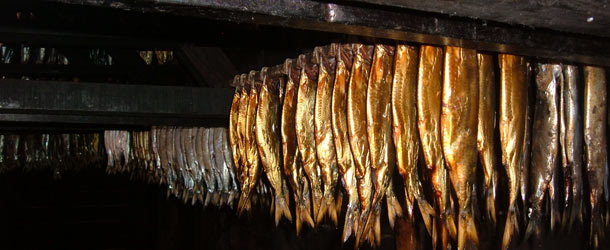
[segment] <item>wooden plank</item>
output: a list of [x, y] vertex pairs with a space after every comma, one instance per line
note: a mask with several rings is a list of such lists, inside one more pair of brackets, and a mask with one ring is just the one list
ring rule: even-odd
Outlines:
[[3, 91], [0, 91], [0, 121], [18, 122], [92, 124], [125, 125], [203, 125], [211, 123], [226, 123], [234, 90], [227, 88], [205, 88], [135, 85], [125, 85], [101, 83], [81, 83], [50, 81], [32, 81], [5, 79], [0, 81]]
[[599, 36], [610, 37], [610, 2], [606, 1], [564, 0], [523, 0], [509, 1], [487, 0], [462, 0], [458, 1], [432, 0], [421, 1], [413, 0], [349, 0], [355, 2], [363, 2], [377, 5], [392, 6], [411, 9], [457, 16], [488, 20], [510, 24], [518, 24], [538, 28], [545, 28], [562, 31]]
[[[340, 2], [336, 3], [328, 3], [309, 0], [201, 0], [197, 1], [183, 0], [151, 0], [139, 1], [119, 0], [99, 1], [77, 0], [47, 0], [47, 2], [56, 2], [70, 4], [77, 6], [92, 6], [119, 9], [135, 12], [161, 13], [184, 16], [198, 17], [242, 23], [251, 23], [321, 31], [439, 45], [450, 45], [489, 51], [514, 54], [606, 66], [610, 66], [610, 39], [590, 34], [586, 36], [570, 33], [512, 25], [476, 19], [465, 18], [401, 8], [376, 7], [369, 5]], [[243, 43], [247, 45], [248, 41], [245, 37]]]

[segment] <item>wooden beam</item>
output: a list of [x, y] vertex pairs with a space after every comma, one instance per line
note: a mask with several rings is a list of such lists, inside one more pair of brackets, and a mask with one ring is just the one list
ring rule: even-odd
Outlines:
[[204, 88], [114, 84], [94, 83], [75, 83], [71, 82], [12, 80], [0, 80], [1, 89], [0, 94], [0, 121], [11, 122], [56, 123], [89, 124], [126, 125], [180, 125], [205, 126], [211, 124], [220, 125], [228, 122], [228, 115], [234, 90], [229, 88]]
[[[357, 3], [335, 2], [331, 3], [308, 0], [201, 0], [197, 1], [183, 0], [145, 0], [141, 1], [121, 0], [96, 1], [82, 0], [45, 0], [49, 2], [67, 3], [76, 6], [96, 6], [136, 12], [161, 13], [184, 16], [200, 17], [242, 23], [252, 23], [363, 36], [429, 44], [458, 46], [496, 52], [507, 53], [596, 65], [610, 66], [610, 39], [591, 34], [585, 35], [512, 25], [478, 19], [465, 18], [401, 8], [379, 7]], [[244, 36], [243, 43], [248, 44], [248, 38]]]

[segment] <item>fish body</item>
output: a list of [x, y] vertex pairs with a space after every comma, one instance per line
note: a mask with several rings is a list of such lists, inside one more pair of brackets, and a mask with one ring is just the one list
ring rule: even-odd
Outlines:
[[336, 52], [336, 43], [328, 47], [316, 47], [314, 54], [319, 66], [318, 80], [315, 101], [315, 111], [314, 118], [316, 153], [320, 167], [323, 183], [324, 196], [315, 223], [319, 223], [327, 212], [329, 217], [336, 227], [338, 222], [337, 213], [340, 207], [335, 205], [335, 197], [337, 194], [337, 186], [339, 177], [336, 151], [332, 131], [332, 115], [331, 111], [332, 93], [335, 77], [336, 58], [334, 56]]
[[561, 76], [561, 68], [559, 65], [547, 64], [539, 64], [537, 68], [536, 85], [536, 99], [534, 115], [533, 131], [536, 131], [536, 136], [532, 138], [532, 149], [530, 176], [530, 211], [529, 220], [526, 232], [526, 239], [533, 233], [540, 237], [542, 228], [543, 201], [545, 194], [549, 188], [554, 169], [558, 163], [559, 137], [559, 79]]
[[[239, 173], [240, 159], [240, 148], [238, 127], [240, 115], [239, 113], [240, 109], [240, 104], [242, 87], [240, 84], [240, 75], [235, 76], [233, 83], [236, 87], [234, 97], [233, 97], [230, 111], [229, 124], [229, 140], [231, 148], [233, 160], [233, 164], [235, 171]], [[239, 175], [236, 177], [241, 178]]]
[[251, 71], [248, 77], [247, 83], [250, 84], [250, 89], [248, 99], [248, 106], [246, 112], [246, 117], [244, 133], [244, 141], [246, 157], [245, 174], [245, 181], [242, 187], [242, 193], [238, 207], [238, 211], [250, 210], [251, 206], [250, 198], [250, 194], [257, 184], [260, 173], [260, 160], [255, 135], [255, 128], [256, 116], [258, 105], [258, 101], [260, 85], [260, 80], [258, 80], [258, 72]]
[[484, 172], [484, 195], [486, 199], [486, 206], [487, 216], [493, 227], [496, 221], [495, 202], [496, 198], [495, 189], [497, 185], [497, 176], [495, 166], [497, 162], [495, 158], [495, 143], [494, 136], [496, 116], [496, 92], [493, 55], [477, 53], [478, 60], [479, 78], [479, 105], [478, 118], [477, 141], [477, 146]]
[[215, 157], [216, 166], [218, 170], [221, 182], [222, 182], [222, 189], [223, 193], [228, 194], [231, 189], [231, 184], [230, 173], [227, 165], [225, 161], [223, 149], [224, 133], [224, 129], [220, 127], [215, 127], [217, 128], [213, 128], [214, 133], [213, 142]]
[[583, 209], [582, 205], [583, 193], [582, 157], [583, 139], [583, 134], [582, 115], [579, 106], [581, 99], [581, 94], [579, 88], [579, 70], [577, 66], [571, 65], [564, 65], [563, 70], [564, 81], [561, 82], [560, 91], [560, 146], [565, 182], [565, 207], [562, 224], [570, 228], [575, 221], [582, 223]]
[[603, 239], [604, 228], [603, 227], [601, 206], [603, 201], [604, 193], [604, 185], [605, 179], [608, 174], [606, 168], [608, 163], [607, 154], [607, 127], [607, 104], [606, 100], [607, 86], [605, 69], [591, 66], [584, 66], [584, 73], [585, 84], [584, 95], [584, 127], [585, 163], [589, 185], [590, 217], [590, 242], [593, 248], [597, 248]]
[[313, 205], [313, 218], [317, 218], [323, 198], [320, 168], [316, 154], [315, 139], [315, 127], [314, 123], [315, 113], [315, 104], [317, 85], [318, 69], [318, 65], [312, 64], [309, 56], [307, 59], [302, 60], [300, 80], [297, 96], [297, 101], [295, 121], [298, 148], [304, 169], [310, 185]]
[[347, 120], [347, 91], [353, 60], [353, 53], [351, 45], [337, 46], [337, 63], [335, 76], [335, 80], [333, 88], [331, 109], [332, 115], [332, 128], [339, 170], [342, 180], [342, 184], [348, 195], [348, 200], [344, 226], [342, 237], [344, 243], [352, 233], [356, 235], [359, 223], [360, 207], [354, 161], [349, 143]]
[[445, 51], [444, 70], [444, 76], [442, 94], [441, 124], [443, 152], [449, 168], [450, 179], [458, 200], [459, 209], [458, 232], [458, 249], [463, 249], [470, 244], [478, 246], [478, 238], [474, 218], [473, 200], [476, 195], [476, 177], [475, 172], [477, 165], [477, 138], [479, 89], [478, 83], [477, 55], [475, 50], [448, 46]]
[[[297, 102], [297, 97], [300, 75], [300, 71], [293, 60], [287, 59], [285, 63], [285, 72], [287, 76], [281, 113], [281, 122], [280, 120], [281, 130], [284, 174], [287, 176], [293, 191], [295, 204], [295, 223], [297, 235], [299, 236], [303, 222], [307, 223], [314, 228], [314, 223], [311, 217], [311, 204], [310, 197], [304, 194], [303, 189], [307, 180], [304, 176], [302, 166], [300, 163], [297, 141], [295, 118]], [[301, 55], [302, 61], [306, 56]]]
[[[369, 145], [367, 134], [366, 113], [366, 105], [367, 87], [373, 53], [373, 46], [369, 46], [361, 44], [355, 44], [353, 48], [354, 54], [353, 64], [347, 92], [347, 120], [349, 140], [354, 162], [356, 167], [356, 175], [360, 200], [361, 214], [370, 214], [373, 187], [371, 163]], [[356, 235], [356, 247], [360, 246], [361, 237], [369, 236], [369, 232], [363, 232], [359, 229]]]
[[[233, 204], [234, 200], [237, 196], [239, 194], [239, 190], [237, 176], [235, 172], [234, 159], [233, 153], [230, 142], [229, 137], [230, 136], [228, 128], [222, 128], [222, 151], [224, 155], [224, 161], [229, 172], [230, 178], [230, 189], [229, 193], [230, 193], [229, 199], [231, 208], [233, 208]], [[193, 130], [197, 130], [194, 127]]]
[[[448, 239], [448, 233], [453, 239], [457, 237], [450, 198], [451, 186], [442, 150], [441, 131], [441, 107], [443, 79], [443, 48], [425, 45], [420, 47], [417, 86], [417, 96], [416, 100], [417, 112], [417, 123], [426, 169], [430, 174], [433, 192], [439, 215], [442, 244], [442, 249], [447, 249]], [[428, 233], [433, 236], [433, 246], [437, 242], [433, 228], [433, 224], [438, 224], [430, 221], [430, 217], [435, 211], [425, 207], [430, 206], [424, 198], [420, 180], [417, 174], [411, 174], [412, 182], [407, 197], [407, 211], [411, 216], [415, 197], [419, 192], [422, 217]], [[413, 169], [414, 173], [417, 173], [417, 169]]]
[[[378, 44], [375, 47], [370, 76], [366, 93], [366, 121], [372, 171], [375, 181], [373, 199], [371, 205], [373, 209], [379, 210], [381, 200], [383, 199], [390, 184], [396, 161], [395, 149], [393, 144], [391, 99], [392, 89], [392, 75], [395, 47]], [[364, 212], [361, 216], [362, 221], [366, 221], [363, 232], [367, 232], [371, 219], [377, 219]], [[374, 231], [376, 235], [380, 235], [377, 222], [375, 224]], [[391, 211], [398, 208], [392, 206], [387, 210]], [[390, 222], [394, 222], [394, 218], [390, 218]]]
[[274, 196], [275, 212], [275, 222], [277, 226], [282, 216], [286, 217], [290, 222], [292, 219], [289, 207], [289, 193], [283, 177], [281, 162], [282, 160], [280, 155], [282, 148], [280, 126], [280, 101], [279, 97], [280, 87], [278, 79], [272, 79], [268, 72], [268, 68], [263, 68], [261, 72], [262, 83], [259, 96], [255, 127], [256, 141], [260, 157], [264, 171], [273, 189]]
[[237, 142], [239, 151], [237, 152], [240, 160], [237, 166], [240, 178], [241, 187], [246, 184], [247, 180], [247, 168], [246, 145], [246, 137], [247, 129], [246, 124], [249, 101], [249, 93], [252, 86], [248, 83], [246, 74], [242, 74], [240, 77], [240, 84], [241, 88], [239, 100], [238, 116], [237, 121]]
[[500, 97], [499, 124], [500, 144], [502, 155], [502, 163], [506, 170], [509, 186], [509, 204], [506, 224], [504, 230], [502, 248], [507, 249], [515, 231], [518, 230], [518, 223], [516, 219], [516, 202], [521, 183], [520, 178], [522, 159], [521, 155], [523, 151], [526, 125], [527, 121], [527, 101], [526, 63], [524, 58], [518, 56], [506, 54], [499, 54], [500, 74]]

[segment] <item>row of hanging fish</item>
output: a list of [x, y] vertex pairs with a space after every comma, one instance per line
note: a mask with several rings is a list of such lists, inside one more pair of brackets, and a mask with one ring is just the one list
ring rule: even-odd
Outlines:
[[[380, 244], [380, 227], [381, 207], [385, 203], [388, 218], [392, 228], [396, 217], [407, 216], [415, 227], [420, 220], [431, 238], [433, 248], [447, 249], [453, 245], [459, 250], [478, 246], [480, 228], [496, 228], [498, 214], [507, 214], [501, 248], [506, 249], [511, 243], [542, 235], [548, 223], [552, 231], [569, 231], [577, 225], [588, 229], [592, 246], [597, 247], [608, 225], [607, 155], [606, 146], [607, 110], [605, 69], [591, 66], [531, 63], [524, 57], [506, 54], [495, 55], [458, 47], [398, 45], [334, 44], [322, 47], [277, 66], [236, 76], [233, 83], [236, 88], [230, 112], [229, 138], [236, 175], [241, 191], [238, 208], [239, 214], [250, 210], [252, 194], [264, 176], [270, 184], [273, 195], [272, 209], [276, 224], [284, 217], [291, 222], [294, 217], [298, 235], [303, 223], [313, 228], [327, 219], [337, 227], [341, 210], [345, 209], [343, 242], [354, 234], [357, 248], [366, 240], [374, 247]], [[509, 201], [507, 207], [497, 207], [498, 195]], [[508, 186], [500, 186], [499, 178], [506, 178]], [[403, 179], [393, 178], [396, 171]], [[487, 222], [485, 226], [477, 225], [479, 221]]]
[[[167, 185], [169, 194], [170, 193], [186, 202], [190, 200], [193, 204], [197, 202], [219, 206], [226, 204], [232, 207], [239, 195], [239, 190], [228, 140], [227, 128], [181, 127], [154, 127], [149, 131], [106, 130], [104, 134], [105, 149], [107, 154], [107, 173], [129, 173], [133, 176], [148, 180], [149, 182]], [[270, 201], [267, 197], [270, 191], [262, 184], [257, 190], [257, 197], [261, 204], [266, 204]]]
[[61, 177], [61, 172], [65, 170], [98, 165], [104, 160], [105, 155], [102, 146], [100, 133], [69, 134], [65, 133], [59, 134], [36, 133], [20, 134], [13, 133], [11, 134], [0, 134], [0, 172], [16, 169], [32, 170], [33, 169], [50, 168], [54, 170], [54, 176], [58, 178]]

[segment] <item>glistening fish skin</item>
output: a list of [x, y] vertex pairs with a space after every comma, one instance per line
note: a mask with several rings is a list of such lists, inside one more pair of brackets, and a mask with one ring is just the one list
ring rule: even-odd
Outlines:
[[505, 167], [508, 178], [509, 198], [509, 204], [507, 218], [503, 235], [502, 248], [507, 250], [516, 228], [518, 232], [518, 222], [516, 219], [516, 202], [520, 187], [520, 171], [524, 141], [527, 118], [526, 120], [527, 112], [527, 101], [526, 63], [524, 57], [506, 54], [499, 54], [500, 74], [500, 99], [499, 124], [500, 144], [502, 155], [502, 163]]
[[478, 118], [477, 141], [477, 145], [484, 172], [484, 194], [486, 198], [486, 210], [488, 218], [492, 224], [493, 229], [496, 221], [495, 203], [496, 197], [497, 176], [495, 166], [497, 162], [495, 155], [495, 143], [494, 136], [496, 117], [496, 92], [493, 56], [488, 54], [482, 54], [478, 53], [479, 85], [479, 102]]
[[571, 65], [563, 65], [563, 71], [564, 81], [561, 82], [560, 91], [560, 144], [562, 161], [564, 170], [565, 186], [565, 205], [562, 225], [570, 228], [575, 221], [582, 223], [583, 219], [582, 198], [583, 187], [582, 162], [583, 134], [582, 119], [582, 115], [579, 107], [581, 96], [578, 86], [579, 80], [579, 70], [577, 66]]
[[401, 44], [396, 47], [394, 63], [391, 100], [393, 131], [393, 136], [396, 153], [396, 161], [398, 170], [404, 181], [405, 195], [407, 198], [407, 210], [412, 222], [412, 211], [416, 199], [426, 222], [429, 216], [427, 213], [431, 213], [432, 207], [425, 199], [417, 168], [419, 155], [419, 136], [417, 128], [417, 104], [416, 106], [417, 95], [418, 51], [416, 47]]
[[284, 79], [272, 79], [268, 72], [268, 68], [263, 68], [261, 72], [262, 84], [260, 91], [256, 119], [255, 132], [258, 149], [263, 168], [274, 191], [275, 217], [275, 223], [278, 224], [282, 216], [286, 217], [290, 222], [292, 219], [288, 203], [289, 199], [289, 193], [285, 182], [283, 178], [280, 153], [281, 149], [280, 118], [280, 105], [279, 92], [280, 82]]
[[[303, 188], [305, 185], [306, 178], [303, 178], [303, 171], [302, 167], [299, 163], [297, 143], [297, 137], [295, 123], [295, 118], [297, 102], [297, 97], [298, 85], [300, 77], [300, 71], [291, 59], [287, 59], [284, 65], [284, 70], [287, 76], [287, 81], [284, 93], [284, 99], [282, 104], [281, 125], [284, 173], [288, 178], [294, 194], [295, 206], [295, 222], [297, 235], [299, 235], [303, 221], [313, 227], [314, 223], [310, 213], [311, 208], [309, 195], [304, 196]], [[306, 56], [301, 56], [302, 60]]]
[[315, 134], [314, 117], [316, 92], [317, 88], [318, 65], [312, 64], [309, 56], [307, 60], [302, 60], [299, 88], [297, 96], [297, 103], [295, 120], [298, 148], [305, 172], [308, 178], [312, 193], [313, 213], [313, 217], [317, 218], [320, 206], [323, 199], [321, 179], [320, 168], [316, 155], [315, 144]]
[[[442, 244], [444, 250], [448, 244], [447, 235], [448, 234], [455, 239], [457, 233], [455, 227], [450, 199], [451, 188], [447, 169], [445, 165], [442, 149], [441, 132], [441, 104], [443, 64], [443, 48], [424, 45], [420, 49], [417, 90], [417, 114], [419, 134], [421, 142], [425, 164], [430, 175], [436, 204], [438, 208], [439, 214], [440, 225]], [[433, 245], [435, 246], [437, 241], [436, 236], [436, 232], [433, 232], [432, 224], [436, 224], [436, 221], [430, 222], [429, 217], [435, 212], [431, 209], [427, 209], [422, 205], [428, 203], [420, 202], [420, 209], [427, 230], [433, 237]], [[412, 195], [407, 193], [407, 212], [411, 214], [414, 195], [419, 192], [423, 202], [423, 192], [413, 189]], [[417, 175], [412, 175], [414, 179], [414, 186], [421, 185]]]
[[250, 88], [248, 100], [248, 107], [246, 112], [245, 131], [245, 142], [246, 162], [245, 181], [242, 187], [242, 193], [238, 207], [238, 211], [242, 213], [245, 211], [249, 211], [251, 207], [250, 194], [257, 184], [260, 173], [260, 160], [257, 147], [254, 128], [256, 119], [256, 113], [258, 105], [258, 100], [260, 85], [260, 81], [258, 78], [259, 73], [252, 70], [248, 76], [247, 83], [250, 84]]
[[246, 143], [246, 137], [247, 129], [246, 125], [247, 115], [249, 101], [249, 91], [251, 87], [247, 82], [247, 75], [243, 73], [240, 77], [240, 84], [241, 88], [239, 102], [238, 114], [240, 114], [237, 120], [237, 127], [238, 147], [239, 151], [237, 153], [239, 156], [240, 161], [237, 164], [237, 168], [239, 172], [241, 186], [243, 189], [243, 185], [247, 180], [246, 176], [247, 174]]
[[442, 97], [441, 127], [442, 133], [443, 151], [449, 167], [450, 178], [457, 196], [459, 207], [458, 236], [458, 249], [465, 249], [467, 243], [478, 246], [478, 238], [474, 218], [473, 200], [475, 193], [477, 158], [477, 146], [476, 142], [478, 111], [478, 76], [476, 50], [448, 46], [445, 51], [444, 74]]
[[315, 58], [318, 62], [319, 68], [318, 80], [315, 101], [315, 112], [314, 116], [316, 152], [323, 180], [324, 194], [320, 209], [316, 218], [316, 222], [319, 223], [327, 212], [336, 227], [337, 224], [337, 214], [341, 204], [335, 205], [335, 197], [337, 194], [338, 172], [337, 157], [332, 132], [331, 122], [332, 118], [331, 112], [332, 92], [335, 76], [336, 59], [335, 56], [337, 43], [328, 47], [316, 47], [314, 53]]
[[[239, 174], [240, 158], [241, 154], [240, 153], [239, 143], [238, 126], [240, 103], [242, 87], [240, 84], [240, 75], [235, 76], [233, 83], [236, 87], [234, 96], [232, 102], [230, 111], [229, 124], [229, 140], [231, 148], [233, 158], [233, 162], [232, 166], [235, 166], [235, 171]], [[238, 175], [237, 177], [242, 178]]]
[[[350, 145], [356, 168], [356, 174], [362, 214], [369, 214], [371, 207], [371, 201], [373, 185], [372, 181], [371, 164], [369, 145], [367, 136], [366, 113], [366, 93], [373, 52], [373, 46], [369, 46], [361, 44], [354, 44], [353, 50], [354, 52], [354, 57], [351, 75], [349, 82], [347, 97], [347, 120]], [[360, 246], [361, 237], [369, 235], [369, 232], [361, 232], [359, 229], [356, 236], [356, 247]], [[371, 242], [374, 239], [370, 238]]]
[[599, 247], [599, 242], [603, 240], [604, 227], [603, 227], [601, 206], [603, 201], [604, 191], [604, 183], [607, 175], [606, 168], [608, 163], [607, 154], [607, 114], [607, 103], [606, 99], [607, 89], [607, 83], [605, 69], [591, 66], [584, 66], [584, 73], [585, 84], [584, 95], [584, 133], [585, 155], [585, 161], [590, 190], [590, 214], [591, 218], [590, 235], [590, 243], [595, 248]]
[[[396, 163], [392, 132], [392, 118], [391, 101], [392, 87], [392, 75], [395, 47], [381, 44], [376, 44], [367, 91], [366, 104], [366, 119], [368, 139], [375, 184], [372, 206], [374, 210], [380, 210], [380, 203], [385, 195], [392, 178]], [[368, 213], [362, 213], [361, 218], [365, 221], [364, 230], [366, 231], [372, 218]], [[379, 223], [375, 223], [374, 231], [376, 236], [377, 244], [380, 244], [380, 228], [376, 228]], [[400, 205], [396, 202], [388, 208], [389, 214], [396, 210], [401, 210]], [[393, 222], [394, 218], [390, 218], [390, 222]]]
[[351, 45], [337, 46], [337, 62], [334, 85], [332, 95], [332, 101], [331, 105], [333, 138], [335, 143], [339, 172], [342, 178], [342, 184], [348, 195], [348, 200], [344, 226], [342, 237], [344, 243], [352, 233], [356, 234], [359, 223], [360, 207], [355, 169], [352, 153], [349, 143], [347, 123], [347, 92], [348, 82], [350, 78], [350, 71], [352, 67], [353, 55]]
[[540, 64], [537, 66], [536, 87], [536, 99], [534, 117], [533, 131], [536, 131], [536, 136], [533, 137], [532, 148], [532, 163], [530, 171], [530, 195], [529, 199], [531, 212], [526, 232], [526, 239], [533, 233], [540, 237], [541, 234], [543, 201], [545, 194], [549, 187], [553, 172], [558, 163], [559, 135], [559, 82], [561, 75], [561, 66], [553, 64]]

